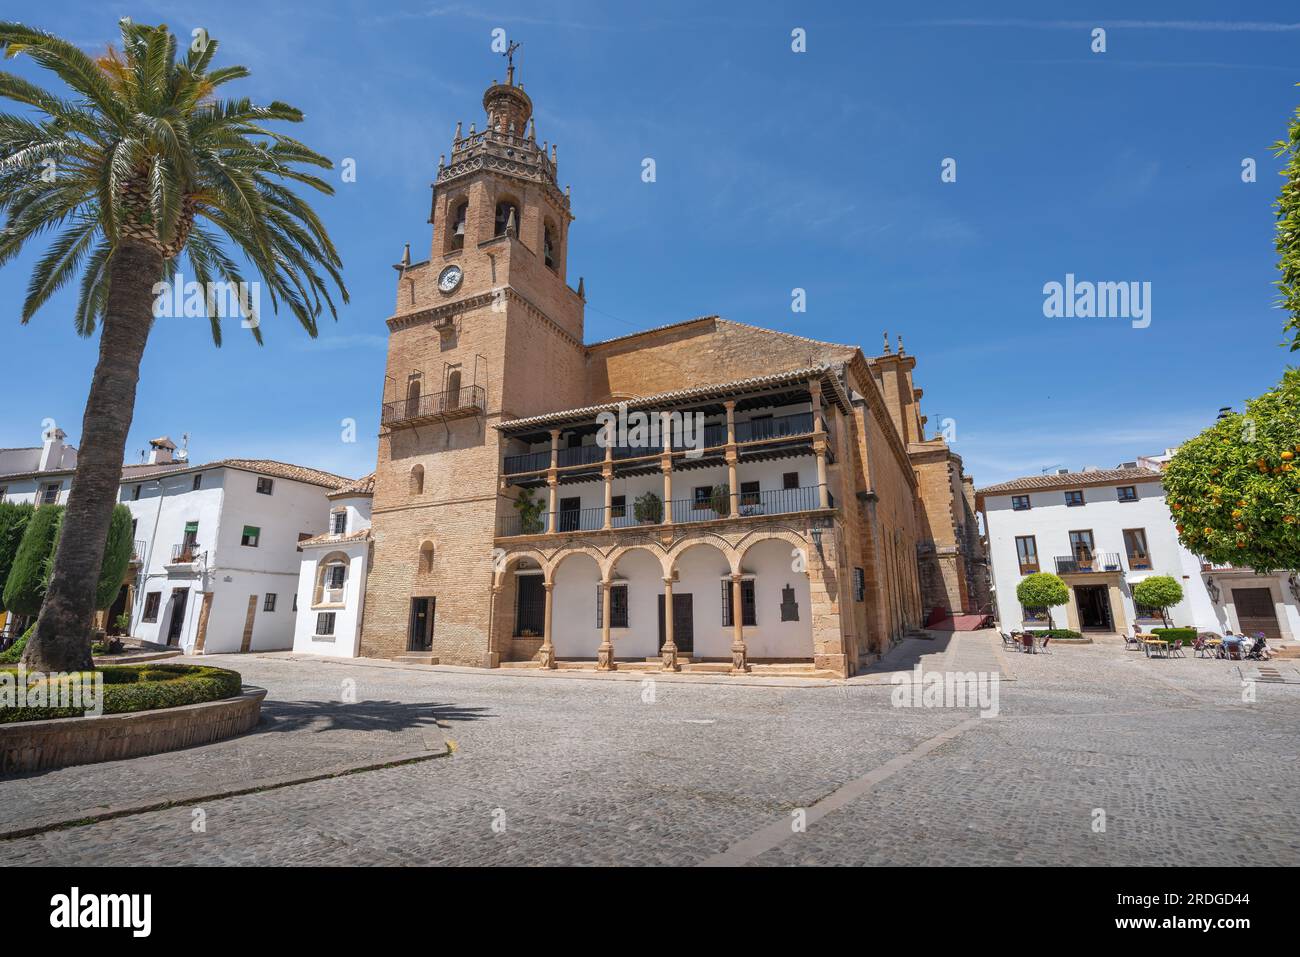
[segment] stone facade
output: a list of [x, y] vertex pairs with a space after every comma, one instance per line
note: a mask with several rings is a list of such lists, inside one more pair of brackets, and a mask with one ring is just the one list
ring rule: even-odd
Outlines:
[[[390, 338], [373, 506], [374, 564], [368, 579], [360, 653], [389, 658], [420, 652], [445, 663], [487, 666], [530, 660], [549, 667], [568, 655], [610, 668], [623, 661], [723, 660], [739, 672], [760, 657], [850, 675], [922, 623], [930, 606], [964, 610], [974, 605], [967, 562], [977, 543], [959, 459], [940, 438], [926, 439], [911, 374], [916, 360], [900, 351], [869, 358], [859, 349], [707, 316], [595, 344], [583, 342], [583, 286], [566, 283], [570, 208], [556, 181], [556, 150], [536, 141], [529, 98], [510, 79], [485, 93], [488, 128], [458, 135], [433, 188], [431, 257], [416, 264], [403, 254]], [[622, 410], [698, 417], [706, 437], [695, 455], [669, 441], [647, 448], [603, 448], [597, 441], [598, 416]], [[673, 646], [673, 608], [692, 607], [699, 652], [678, 655]], [[543, 511], [529, 525], [517, 503], [533, 497]], [[653, 520], [634, 503], [656, 498], [661, 509]], [[653, 637], [654, 600], [660, 601], [659, 639]], [[932, 541], [944, 554], [917, 562]]]

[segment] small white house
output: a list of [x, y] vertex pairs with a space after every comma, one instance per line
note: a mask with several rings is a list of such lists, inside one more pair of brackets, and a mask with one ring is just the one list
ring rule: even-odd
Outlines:
[[371, 511], [374, 483], [374, 473], [329, 494], [328, 532], [299, 543], [302, 552], [296, 599], [297, 612], [293, 646], [295, 652], [342, 657], [356, 657], [358, 653], [367, 575], [371, 560]]
[[150, 477], [124, 478], [119, 498], [135, 516], [140, 569], [132, 597], [132, 636], [182, 648], [191, 653], [218, 653], [289, 649], [293, 644], [296, 590], [301, 558], [299, 543], [326, 531], [327, 494], [349, 484], [349, 479], [313, 469], [269, 460], [230, 459], [165, 471]]
[[1057, 573], [1071, 589], [1069, 603], [1052, 611], [1054, 624], [1086, 632], [1123, 633], [1161, 625], [1158, 610], [1136, 605], [1131, 589], [1143, 579], [1155, 575], [1171, 576], [1184, 587], [1184, 601], [1168, 611], [1171, 623], [1222, 633], [1225, 629], [1252, 634], [1263, 631], [1271, 642], [1282, 642], [1300, 639], [1300, 578], [1293, 571], [1262, 575], [1251, 569], [1209, 565], [1181, 545], [1166, 503], [1159, 468], [1172, 450], [1161, 456], [1153, 456], [1109, 470], [1092, 468], [1016, 479], [978, 490], [977, 505], [984, 517], [999, 621], [1004, 629], [1047, 624], [1040, 610], [1022, 608], [1016, 597], [1016, 587], [1027, 574], [1042, 571]]

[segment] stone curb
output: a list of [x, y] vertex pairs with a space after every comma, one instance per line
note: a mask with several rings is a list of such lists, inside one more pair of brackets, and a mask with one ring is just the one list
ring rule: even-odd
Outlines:
[[422, 762], [450, 755], [453, 750], [444, 735], [440, 744], [420, 751], [402, 753], [368, 763], [336, 766], [325, 770], [259, 779], [216, 791], [198, 790], [178, 792], [145, 802], [112, 806], [97, 812], [76, 817], [60, 818], [16, 828], [0, 830], [0, 841], [4, 841], [156, 811], [185, 806], [340, 777], [353, 774]]

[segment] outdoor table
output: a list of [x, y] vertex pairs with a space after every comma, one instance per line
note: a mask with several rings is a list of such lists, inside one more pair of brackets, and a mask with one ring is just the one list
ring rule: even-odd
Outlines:
[[1160, 656], [1167, 657], [1169, 649], [1169, 641], [1149, 635], [1138, 636], [1148, 657], [1151, 657], [1154, 653], [1158, 651]]

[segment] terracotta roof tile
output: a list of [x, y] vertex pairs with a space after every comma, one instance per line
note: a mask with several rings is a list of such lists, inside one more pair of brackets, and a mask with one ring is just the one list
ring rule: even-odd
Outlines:
[[1144, 468], [1127, 468], [1123, 469], [1101, 469], [1089, 471], [1023, 477], [978, 489], [977, 495], [984, 496], [1004, 494], [1021, 491], [1062, 490], [1082, 487], [1121, 484], [1126, 482], [1159, 481], [1162, 473]]
[[327, 495], [328, 498], [335, 498], [373, 495], [375, 482], [375, 473], [373, 472], [350, 483]]
[[369, 539], [371, 534], [369, 528], [342, 535], [324, 534], [305, 539], [297, 543], [298, 548], [350, 543]]

